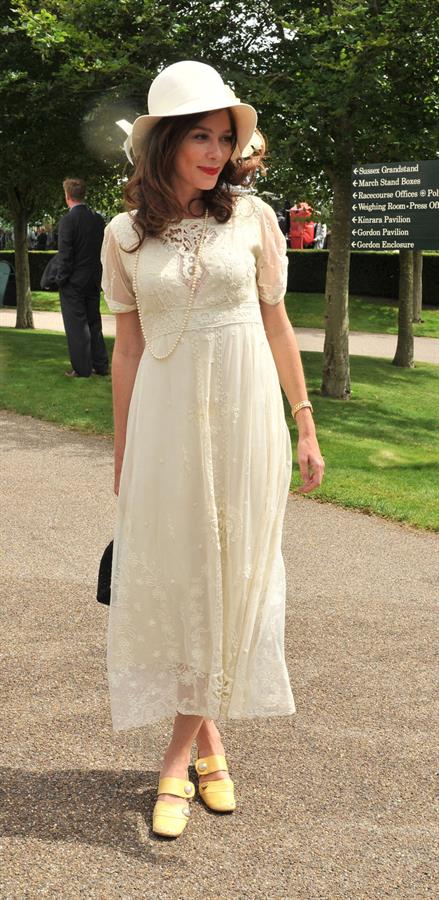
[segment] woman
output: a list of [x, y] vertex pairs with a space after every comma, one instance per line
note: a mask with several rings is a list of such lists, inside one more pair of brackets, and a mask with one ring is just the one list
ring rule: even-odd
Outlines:
[[216, 719], [292, 714], [295, 710], [283, 650], [285, 586], [281, 545], [282, 523], [291, 475], [291, 450], [279, 382], [295, 411], [299, 434], [298, 457], [305, 493], [320, 485], [323, 469], [296, 343], [283, 303], [286, 281], [285, 243], [272, 209], [258, 199], [230, 187], [248, 183], [255, 156], [247, 163], [241, 159], [257, 125], [254, 108], [240, 103], [215, 70], [205, 64], [185, 61], [169, 66], [154, 80], [148, 96], [149, 115], [136, 119], [127, 145], [135, 157], [135, 172], [125, 188], [128, 211], [115, 217], [107, 228], [103, 248], [104, 288], [108, 304], [118, 317], [112, 367], [115, 432], [115, 490], [119, 497], [114, 547], [108, 654], [111, 706], [115, 730], [139, 726], [173, 715], [173, 734], [162, 763], [152, 829], [159, 834], [178, 836], [187, 824], [194, 787], [187, 775], [192, 745], [196, 741], [200, 796], [207, 807], [227, 813], [235, 808], [234, 792]]

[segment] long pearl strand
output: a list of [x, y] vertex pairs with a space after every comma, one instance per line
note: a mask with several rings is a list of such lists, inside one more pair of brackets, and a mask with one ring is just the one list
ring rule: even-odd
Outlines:
[[193, 305], [199, 270], [199, 263], [201, 251], [205, 238], [207, 230], [208, 216], [208, 210], [206, 209], [204, 217], [203, 229], [196, 249], [194, 267], [189, 300], [188, 305], [186, 308], [182, 326], [170, 350], [163, 354], [156, 354], [145, 332], [138, 295], [137, 282], [137, 271], [141, 245], [136, 252], [133, 274], [133, 287], [141, 328], [145, 343], [153, 357], [158, 360], [162, 360], [168, 358], [175, 350], [187, 326]]

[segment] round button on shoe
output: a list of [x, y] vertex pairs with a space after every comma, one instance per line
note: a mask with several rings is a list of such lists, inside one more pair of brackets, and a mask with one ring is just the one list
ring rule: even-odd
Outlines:
[[200, 772], [202, 772], [206, 771], [208, 767], [206, 762], [203, 762], [199, 764], [198, 768]]
[[192, 785], [187, 784], [186, 786], [185, 784], [184, 790], [185, 794], [189, 796], [190, 795], [192, 794]]
[[190, 811], [189, 807], [186, 807], [182, 809], [182, 811], [183, 815], [188, 818], [190, 817]]

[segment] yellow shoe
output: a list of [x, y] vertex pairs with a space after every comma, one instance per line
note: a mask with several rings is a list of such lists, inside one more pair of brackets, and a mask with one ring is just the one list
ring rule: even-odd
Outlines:
[[[200, 796], [203, 801], [210, 809], [220, 812], [231, 812], [236, 808], [236, 804], [234, 794], [234, 782], [230, 779], [218, 779], [198, 784]], [[198, 777], [220, 771], [228, 772], [228, 767], [225, 757], [220, 755], [213, 755], [211, 756], [197, 759], [195, 763], [195, 767]]]
[[189, 800], [192, 799], [195, 793], [195, 786], [189, 781], [174, 777], [164, 777], [159, 780], [158, 794], [168, 794], [183, 798], [187, 801], [184, 805], [176, 804], [162, 800], [157, 800], [153, 812], [153, 832], [159, 835], [171, 837], [177, 837], [182, 833], [186, 826], [190, 815]]

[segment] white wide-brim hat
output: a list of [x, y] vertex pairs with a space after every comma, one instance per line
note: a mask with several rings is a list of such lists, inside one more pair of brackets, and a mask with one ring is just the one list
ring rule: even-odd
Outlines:
[[148, 133], [161, 119], [228, 108], [232, 109], [237, 137], [237, 144], [231, 158], [235, 159], [240, 157], [253, 136], [257, 122], [257, 113], [253, 107], [243, 103], [223, 81], [218, 72], [209, 65], [194, 61], [181, 61], [166, 68], [154, 79], [148, 93], [148, 115], [139, 116], [131, 126], [125, 119], [117, 122], [128, 136], [124, 144], [124, 148], [129, 160], [133, 161], [132, 157], [138, 157]]

